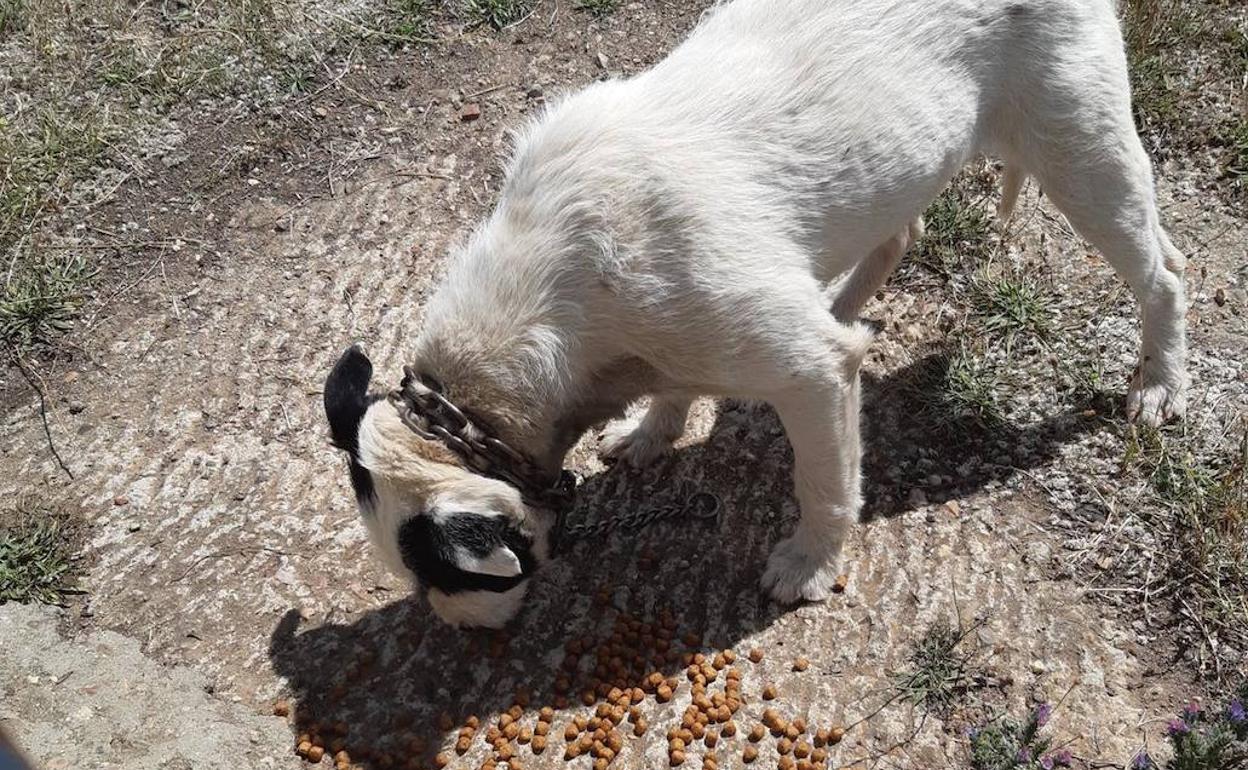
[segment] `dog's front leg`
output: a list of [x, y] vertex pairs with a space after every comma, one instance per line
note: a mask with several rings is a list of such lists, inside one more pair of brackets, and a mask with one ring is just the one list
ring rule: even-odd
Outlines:
[[770, 399], [780, 416], [794, 452], [796, 496], [800, 505], [801, 519], [793, 535], [777, 544], [769, 558], [762, 585], [777, 601], [789, 603], [803, 599], [817, 602], [829, 596], [839, 571], [841, 551], [850, 526], [857, 521], [861, 505], [861, 453], [859, 431], [859, 391], [858, 362], [841, 362], [813, 381], [806, 379], [802, 384]]

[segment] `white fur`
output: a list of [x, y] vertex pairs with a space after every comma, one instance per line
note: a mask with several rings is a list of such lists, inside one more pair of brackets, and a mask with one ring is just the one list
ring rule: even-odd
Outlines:
[[[1034, 177], [1082, 235], [1099, 247], [1135, 292], [1143, 308], [1143, 356], [1128, 401], [1130, 416], [1151, 424], [1184, 413], [1185, 365], [1183, 259], [1159, 225], [1149, 162], [1133, 129], [1125, 57], [1112, 0], [740, 0], [715, 7], [685, 42], [654, 68], [631, 79], [597, 83], [560, 102], [522, 131], [498, 207], [458, 255], [429, 308], [415, 358], [433, 372], [466, 371], [520, 415], [507, 438], [552, 466], [560, 463], [568, 442], [551, 434], [550, 425], [611, 388], [655, 394], [654, 413], [610, 449], [634, 462], [654, 459], [678, 435], [690, 397], [707, 394], [763, 399], [775, 405], [794, 448], [801, 523], [771, 555], [763, 582], [778, 600], [821, 599], [829, 592], [846, 532], [860, 512], [857, 368], [870, 336], [850, 323], [921, 230], [919, 215], [964, 164], [979, 153], [997, 154], [1010, 168], [1007, 205], [1026, 176]], [[844, 281], [832, 315], [821, 290], [837, 278]]]

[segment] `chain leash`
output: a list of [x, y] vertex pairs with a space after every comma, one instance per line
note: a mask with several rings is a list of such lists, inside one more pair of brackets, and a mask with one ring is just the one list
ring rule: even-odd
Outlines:
[[721, 510], [721, 502], [717, 496], [708, 492], [696, 492], [683, 499], [619, 515], [602, 517], [595, 520], [564, 525], [561, 535], [567, 542], [601, 538], [617, 530], [637, 532], [658, 523], [678, 519], [711, 522], [714, 527], [718, 527]]

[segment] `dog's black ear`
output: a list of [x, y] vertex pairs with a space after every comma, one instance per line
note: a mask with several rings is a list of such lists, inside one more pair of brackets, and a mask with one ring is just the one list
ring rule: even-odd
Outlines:
[[372, 376], [373, 368], [361, 345], [357, 343], [346, 350], [337, 361], [327, 379], [324, 389], [324, 405], [334, 445], [355, 455], [358, 451], [358, 429], [365, 412], [372, 401], [368, 393], [368, 387]]

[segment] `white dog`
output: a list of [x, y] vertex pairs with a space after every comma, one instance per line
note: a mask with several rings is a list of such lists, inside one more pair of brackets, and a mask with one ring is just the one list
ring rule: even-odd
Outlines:
[[[358, 346], [345, 353], [326, 384], [326, 406], [335, 442], [350, 453], [352, 479], [377, 547], [395, 568], [427, 587], [434, 610], [451, 623], [498, 626], [517, 612], [529, 575], [547, 555], [557, 502], [543, 495], [576, 439], [645, 395], [653, 399], [642, 421], [608, 450], [632, 463], [645, 463], [664, 453], [682, 432], [691, 398], [712, 395], [764, 400], [777, 410], [793, 448], [801, 524], [770, 556], [763, 583], [777, 601], [823, 600], [833, 585], [845, 536], [861, 506], [858, 369], [871, 337], [855, 317], [920, 232], [919, 215], [967, 161], [980, 153], [1001, 157], [1008, 168], [1003, 205], [1008, 210], [1025, 175], [1033, 176], [1081, 234], [1102, 250], [1142, 305], [1142, 354], [1128, 397], [1129, 416], [1153, 425], [1185, 410], [1184, 260], [1158, 222], [1150, 164], [1133, 128], [1126, 62], [1112, 0], [738, 0], [717, 6], [669, 57], [638, 77], [595, 84], [553, 106], [521, 133], [498, 206], [459, 253], [429, 307], [403, 391], [389, 400], [367, 394], [372, 367]], [[824, 290], [833, 279], [842, 281], [830, 314]], [[492, 436], [507, 445], [481, 457]]]

